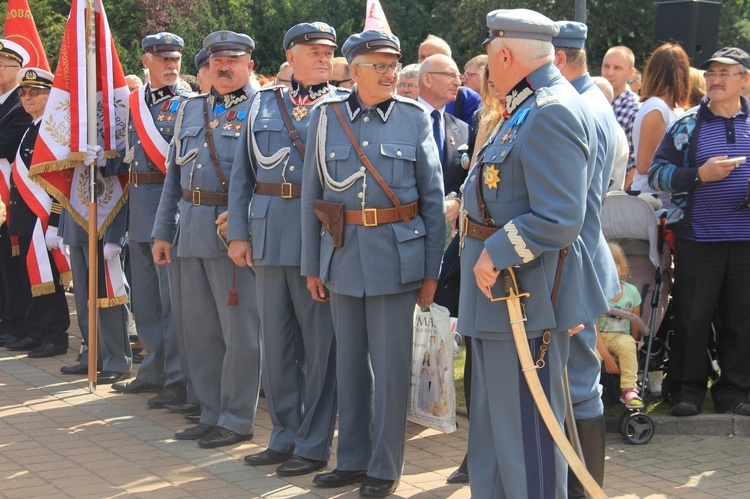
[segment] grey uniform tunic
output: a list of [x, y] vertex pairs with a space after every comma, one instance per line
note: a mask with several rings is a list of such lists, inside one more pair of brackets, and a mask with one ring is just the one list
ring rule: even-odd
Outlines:
[[[172, 257], [179, 259], [182, 323], [188, 368], [195, 393], [202, 405], [201, 423], [218, 426], [242, 434], [252, 433], [259, 389], [261, 356], [260, 351], [259, 322], [255, 294], [255, 275], [250, 268], [236, 268], [227, 255], [227, 249], [217, 235], [215, 219], [228, 208], [195, 203], [182, 199], [182, 189], [198, 189], [205, 193], [219, 193], [223, 191], [210, 156], [204, 122], [204, 102], [208, 101], [208, 118], [221, 169], [226, 179], [230, 178], [232, 163], [242, 129], [247, 125], [247, 111], [253, 91], [249, 86], [220, 98], [212, 93], [191, 98], [184, 102], [177, 113], [175, 135], [169, 152], [167, 176], [158, 209], [152, 236], [172, 243]], [[228, 307], [229, 291], [234, 288], [238, 291], [239, 305]], [[225, 109], [217, 115], [215, 104], [223, 104]]]

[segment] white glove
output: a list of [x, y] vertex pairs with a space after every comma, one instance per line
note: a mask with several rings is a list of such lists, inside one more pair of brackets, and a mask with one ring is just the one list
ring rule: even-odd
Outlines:
[[103, 253], [106, 260], [111, 260], [119, 256], [122, 250], [121, 246], [117, 244], [113, 243], [104, 243]]
[[51, 251], [56, 249], [60, 247], [62, 242], [62, 237], [58, 236], [58, 228], [53, 226], [48, 226], [48, 227], [45, 233], [45, 243], [48, 250]]
[[104, 152], [101, 146], [97, 145], [95, 146], [87, 145], [87, 149], [85, 153], [84, 164], [89, 167], [95, 164], [98, 167], [104, 167], [106, 163], [106, 160], [104, 156]]

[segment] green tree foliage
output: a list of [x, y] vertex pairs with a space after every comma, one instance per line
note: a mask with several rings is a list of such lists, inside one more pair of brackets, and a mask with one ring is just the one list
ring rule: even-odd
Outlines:
[[[166, 30], [179, 34], [186, 42], [183, 72], [194, 72], [192, 58], [201, 47], [203, 38], [213, 30], [226, 29], [249, 34], [256, 42], [254, 57], [257, 72], [272, 75], [285, 59], [282, 40], [287, 29], [297, 23], [308, 21], [324, 21], [336, 28], [340, 46], [352, 34], [363, 30], [366, 0], [103, 0], [125, 73], [141, 73], [141, 38], [148, 34]], [[418, 44], [429, 34], [443, 37], [452, 45], [454, 58], [461, 68], [469, 58], [482, 52], [481, 43], [486, 34], [485, 13], [498, 8], [527, 8], [537, 10], [554, 19], [574, 19], [574, 0], [380, 0], [393, 32], [402, 40], [403, 63], [416, 62]], [[589, 27], [588, 51], [589, 65], [593, 73], [598, 73], [604, 53], [611, 45], [627, 45], [635, 52], [637, 66], [642, 68], [654, 45], [655, 2], [651, 0], [587, 0], [587, 23]], [[51, 64], [56, 65], [64, 26], [70, 7], [70, 0], [28, 0]], [[719, 46], [732, 45], [750, 49], [750, 0], [723, 0], [719, 32]], [[5, 10], [7, 3], [0, 0], [0, 9]]]

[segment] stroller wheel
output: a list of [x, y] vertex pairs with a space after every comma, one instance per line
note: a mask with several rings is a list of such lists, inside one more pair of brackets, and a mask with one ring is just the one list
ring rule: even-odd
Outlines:
[[632, 412], [628, 411], [623, 414], [620, 419], [620, 430], [623, 437], [627, 439], [629, 443], [636, 445], [643, 445], [649, 442], [653, 438], [655, 426], [653, 420], [647, 415], [639, 411]]

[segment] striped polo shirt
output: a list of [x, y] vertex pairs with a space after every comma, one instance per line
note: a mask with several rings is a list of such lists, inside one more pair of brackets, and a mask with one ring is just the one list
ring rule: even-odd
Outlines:
[[695, 164], [702, 165], [713, 156], [726, 155], [730, 158], [744, 156], [748, 158], [748, 162], [741, 165], [720, 181], [696, 185], [691, 202], [691, 226], [687, 239], [703, 242], [736, 241], [750, 241], [750, 207], [734, 211], [749, 195], [750, 167], [750, 116], [746, 105], [730, 119], [715, 115], [705, 105], [702, 110], [704, 119], [699, 130], [698, 145]]

